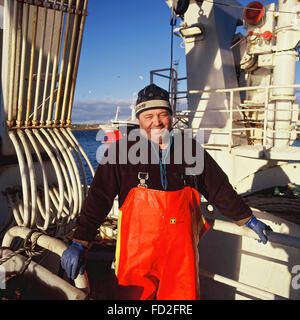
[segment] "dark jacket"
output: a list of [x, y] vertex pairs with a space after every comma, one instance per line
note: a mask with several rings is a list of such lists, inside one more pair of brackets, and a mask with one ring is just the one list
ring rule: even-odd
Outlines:
[[[97, 234], [97, 230], [110, 211], [112, 207], [114, 199], [118, 194], [119, 204], [119, 208], [123, 204], [130, 190], [139, 184], [138, 172], [146, 172], [150, 175], [147, 181], [146, 181], [148, 188], [162, 190], [161, 173], [161, 169], [155, 152], [153, 152], [153, 146], [158, 150], [158, 146], [153, 145], [147, 139], [141, 139], [140, 143], [144, 143], [143, 148], [141, 153], [135, 141], [128, 141], [125, 137], [110, 146], [97, 169], [93, 180], [90, 187], [88, 195], [84, 202], [79, 222], [74, 234], [74, 238], [87, 241], [92, 241]], [[200, 161], [203, 166], [203, 170], [198, 174], [194, 176], [186, 174], [186, 168], [191, 168], [195, 165], [186, 163], [184, 154], [187, 154], [187, 143], [183, 144], [182, 150], [175, 149], [177, 145], [173, 143], [169, 151], [168, 163], [166, 165], [166, 169], [167, 191], [173, 191], [181, 189], [186, 185], [196, 187], [201, 194], [225, 216], [234, 221], [241, 220], [251, 216], [252, 212], [233, 188], [229, 182], [228, 177], [210, 155], [205, 150], [201, 149]], [[131, 164], [128, 158], [129, 150], [131, 150], [131, 156], [136, 151], [137, 158], [143, 156], [143, 162], [150, 162], [152, 157], [152, 164]], [[200, 145], [193, 139], [191, 143], [193, 155], [196, 155], [197, 149]], [[184, 164], [176, 164], [175, 155], [177, 156], [181, 153]], [[110, 151], [110, 161], [115, 160], [115, 164], [105, 162]], [[153, 163], [156, 157], [156, 164]], [[145, 157], [146, 149], [148, 153]]]

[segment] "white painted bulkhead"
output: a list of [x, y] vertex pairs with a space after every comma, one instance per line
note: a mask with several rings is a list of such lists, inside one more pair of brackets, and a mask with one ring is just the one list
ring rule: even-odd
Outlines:
[[[205, 131], [205, 142], [209, 152], [227, 174], [231, 183], [239, 194], [245, 194], [276, 186], [286, 185], [291, 182], [296, 184], [300, 184], [300, 163], [291, 163], [287, 161], [295, 149], [267, 150], [259, 146], [248, 145], [246, 139], [237, 139], [234, 144], [239, 145], [240, 149], [226, 148], [228, 144], [228, 135], [212, 129], [227, 129], [231, 127], [230, 113], [208, 113], [210, 109], [224, 110], [229, 108], [228, 95], [207, 92], [201, 95], [197, 94], [188, 94], [188, 110], [197, 111], [196, 117], [190, 116], [190, 126], [195, 129], [213, 128]], [[296, 290], [292, 285], [293, 278], [292, 269], [300, 262], [300, 249], [279, 244], [269, 243], [264, 245], [253, 239], [210, 229], [199, 244], [200, 268], [208, 271], [213, 274], [224, 276], [239, 282], [274, 294], [273, 299], [287, 298], [294, 299], [300, 299], [300, 290]], [[234, 58], [229, 48], [232, 38], [232, 33], [236, 25], [237, 17], [241, 17], [240, 9], [232, 7], [213, 5], [213, 1], [200, 3], [192, 0], [184, 17], [185, 26], [198, 25], [204, 26], [204, 38], [200, 40], [196, 38], [185, 39], [185, 43], [187, 67], [187, 87], [189, 92], [195, 90], [206, 90], [238, 87], [235, 71]], [[252, 290], [243, 292], [231, 287], [201, 276], [202, 289], [201, 296], [205, 299], [262, 299], [267, 297], [256, 295]], [[271, 227], [272, 231], [299, 237], [300, 233], [300, 226], [294, 223], [259, 210], [253, 209], [253, 214]], [[202, 209], [204, 214], [209, 218], [226, 220], [215, 208], [213, 212], [207, 210], [208, 203], [203, 198]], [[280, 84], [292, 84], [291, 80], [294, 76], [292, 71], [286, 80], [282, 80]], [[282, 97], [275, 101], [275, 108], [282, 110]], [[233, 106], [237, 106], [241, 103], [240, 96], [235, 94]], [[227, 4], [241, 6], [237, 1], [226, 1]], [[300, 155], [298, 150], [292, 159], [296, 160]], [[233, 119], [237, 119], [242, 115], [234, 113]], [[291, 124], [290, 116], [285, 128]], [[296, 7], [298, 1], [292, 1]], [[284, 134], [285, 140], [290, 135]], [[290, 143], [284, 143], [288, 147]]]

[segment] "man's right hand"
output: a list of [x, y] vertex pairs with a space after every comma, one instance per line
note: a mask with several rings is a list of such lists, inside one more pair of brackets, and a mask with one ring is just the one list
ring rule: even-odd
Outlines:
[[89, 250], [83, 245], [74, 241], [73, 241], [71, 245], [63, 252], [61, 259], [61, 264], [62, 268], [66, 271], [68, 277], [73, 280], [78, 276], [78, 273], [83, 274], [85, 268], [87, 252]]

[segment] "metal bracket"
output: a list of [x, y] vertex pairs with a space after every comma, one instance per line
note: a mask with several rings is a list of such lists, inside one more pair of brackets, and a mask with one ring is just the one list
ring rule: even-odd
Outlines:
[[148, 180], [149, 176], [150, 175], [146, 172], [138, 172], [138, 178], [140, 182], [138, 185], [138, 186], [142, 186], [143, 187], [148, 188], [147, 183], [146, 185], [146, 180]]

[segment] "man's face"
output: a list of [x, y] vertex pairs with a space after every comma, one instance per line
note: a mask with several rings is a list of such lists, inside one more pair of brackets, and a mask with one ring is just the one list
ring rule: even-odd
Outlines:
[[149, 109], [151, 110], [146, 110], [142, 112], [139, 116], [138, 121], [139, 119], [139, 125], [142, 130], [142, 132], [146, 133], [148, 139], [152, 140], [153, 142], [161, 144], [164, 143], [163, 138], [165, 135], [171, 128], [172, 123], [171, 119], [171, 115], [169, 111], [165, 109]]

